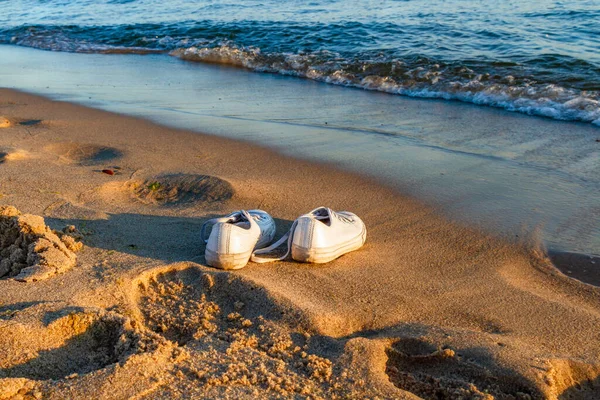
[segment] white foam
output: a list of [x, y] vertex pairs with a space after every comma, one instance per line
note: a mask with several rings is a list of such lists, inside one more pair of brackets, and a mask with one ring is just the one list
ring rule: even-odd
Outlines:
[[163, 51], [145, 47], [121, 46], [91, 43], [83, 39], [77, 40], [67, 36], [60, 32], [47, 31], [42, 33], [33, 33], [19, 37], [15, 36], [11, 38], [10, 43], [13, 44], [26, 47], [31, 47], [44, 50], [67, 52], [82, 53], [118, 53], [125, 54], [130, 53], [134, 54], [163, 52]]
[[506, 76], [498, 84], [498, 79], [491, 81], [488, 74], [476, 75], [471, 79], [464, 79], [473, 72], [467, 68], [458, 71], [460, 76], [449, 76], [436, 64], [431, 65], [429, 69], [421, 66], [405, 72], [403, 80], [386, 76], [371, 75], [362, 77], [349, 73], [342, 68], [332, 69], [335, 63], [320, 60], [317, 54], [262, 54], [260, 49], [252, 48], [246, 49], [224, 44], [217, 47], [192, 47], [173, 50], [170, 54], [183, 59], [193, 61], [226, 64], [261, 72], [268, 72], [301, 77], [333, 84], [422, 98], [435, 98], [460, 101], [501, 108], [511, 111], [563, 120], [584, 121], [600, 126], [600, 95], [595, 91], [586, 92], [550, 84], [516, 83], [514, 76]]

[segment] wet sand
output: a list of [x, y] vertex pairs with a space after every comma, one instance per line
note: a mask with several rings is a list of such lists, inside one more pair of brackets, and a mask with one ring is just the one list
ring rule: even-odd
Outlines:
[[600, 286], [600, 274], [598, 274], [598, 269], [600, 265], [600, 257], [591, 256], [591, 255], [567, 252], [549, 252], [549, 256], [553, 264], [565, 274], [571, 277], [595, 286]]
[[[600, 397], [600, 289], [567, 277], [558, 271], [532, 237], [509, 242], [445, 219], [435, 210], [371, 180], [324, 165], [293, 159], [247, 143], [163, 127], [141, 120], [0, 89], [0, 114], [10, 122], [0, 130], [0, 205], [12, 205], [24, 213], [42, 216], [52, 229], [75, 226], [83, 244], [74, 267], [35, 282], [0, 279], [0, 398], [277, 398], [406, 398], [591, 399]], [[263, 208], [276, 218], [279, 235], [286, 231], [297, 216], [321, 205], [355, 212], [365, 221], [369, 234], [364, 248], [325, 265], [300, 264], [288, 261], [264, 265], [250, 263], [238, 272], [221, 272], [205, 266], [199, 231], [204, 220], [239, 209]]]

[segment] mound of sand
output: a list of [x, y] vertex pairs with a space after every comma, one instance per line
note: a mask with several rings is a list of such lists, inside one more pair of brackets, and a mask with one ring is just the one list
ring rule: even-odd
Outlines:
[[0, 117], [0, 128], [7, 128], [11, 126], [11, 121], [4, 117]]
[[[47, 227], [43, 218], [39, 216], [20, 213], [14, 206], [0, 206], [0, 277], [12, 277], [21, 281], [32, 281], [45, 279], [55, 274], [63, 272], [73, 267], [76, 262], [75, 252], [82, 248], [82, 244], [66, 233], [53, 231]], [[73, 226], [66, 230], [75, 231]]]
[[58, 156], [64, 161], [68, 163], [72, 163], [84, 165], [96, 165], [115, 160], [121, 158], [123, 155], [121, 151], [111, 147], [80, 143], [67, 142], [65, 143], [57, 143], [46, 146], [45, 150]]
[[5, 149], [0, 152], [0, 164], [8, 161], [12, 161], [23, 160], [31, 158], [31, 155], [27, 152], [21, 149]]
[[[278, 396], [291, 397], [311, 394], [316, 398], [325, 398], [333, 396], [339, 388], [335, 385], [332, 375], [332, 362], [326, 358], [313, 353], [309, 348], [310, 334], [301, 332], [291, 332], [280, 324], [261, 315], [272, 313], [272, 307], [264, 299], [260, 302], [255, 299], [246, 304], [240, 295], [234, 295], [245, 287], [247, 291], [256, 293], [259, 289], [231, 279], [225, 274], [199, 274], [193, 269], [161, 274], [140, 286], [140, 306], [147, 328], [180, 345], [183, 352], [188, 355], [176, 371], [173, 379], [179, 383], [178, 395], [183, 397], [218, 393], [230, 385], [240, 386], [251, 393], [255, 390], [267, 391]], [[174, 395], [170, 392], [166, 397]]]

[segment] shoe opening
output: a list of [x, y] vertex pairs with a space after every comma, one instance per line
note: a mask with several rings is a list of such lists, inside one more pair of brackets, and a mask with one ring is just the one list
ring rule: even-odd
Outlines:
[[313, 211], [313, 215], [315, 219], [319, 221], [328, 226], [332, 225], [331, 224], [331, 220], [330, 213], [328, 209], [324, 207], [322, 207]]

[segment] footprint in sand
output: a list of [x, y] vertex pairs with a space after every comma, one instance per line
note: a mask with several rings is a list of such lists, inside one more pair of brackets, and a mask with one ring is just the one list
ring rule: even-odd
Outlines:
[[[190, 356], [174, 371], [176, 384], [180, 393], [186, 396], [214, 394], [231, 384], [272, 391], [285, 396], [310, 393], [317, 396], [330, 397], [325, 393], [332, 393], [332, 362], [328, 359], [309, 352], [310, 334], [291, 332], [281, 320], [286, 311], [271, 300], [264, 289], [240, 278], [226, 273], [211, 273], [189, 267], [181, 270], [168, 270], [148, 276], [138, 281], [137, 305], [142, 322], [151, 330], [178, 344]], [[166, 393], [155, 393], [158, 397], [170, 395]]]
[[131, 188], [137, 199], [144, 203], [151, 204], [175, 206], [200, 202], [210, 203], [227, 201], [233, 197], [234, 189], [230, 183], [217, 177], [205, 175], [185, 174], [168, 174], [149, 178], [142, 182], [132, 183]]
[[97, 203], [110, 204], [112, 210], [118, 209], [123, 210], [137, 209], [141, 205], [176, 208], [207, 205], [224, 204], [234, 196], [233, 186], [227, 181], [213, 176], [189, 174], [168, 174], [148, 178], [143, 180], [116, 181], [112, 180], [91, 191], [85, 193], [80, 196], [80, 201], [89, 206]]
[[25, 126], [37, 126], [41, 124], [42, 122], [42, 120], [36, 119], [25, 119], [27, 120], [22, 120], [18, 121], [18, 125]]
[[97, 165], [116, 160], [122, 157], [123, 153], [119, 150], [115, 148], [104, 146], [90, 144], [66, 142], [48, 145], [44, 149], [48, 152], [58, 156], [61, 161], [71, 164], [77, 164], [85, 166]]
[[401, 389], [415, 394], [425, 399], [523, 399], [532, 399], [540, 397], [534, 390], [527, 385], [523, 378], [511, 374], [510, 370], [502, 371], [491, 371], [474, 361], [463, 359], [459, 351], [448, 348], [442, 348], [425, 340], [417, 338], [403, 338], [395, 342], [387, 350], [388, 359], [386, 367], [386, 371], [392, 383]]
[[0, 387], [4, 378], [26, 378], [36, 380], [61, 379], [73, 374], [80, 375], [101, 369], [111, 364], [125, 360], [131, 355], [151, 347], [151, 339], [136, 331], [128, 319], [115, 313], [95, 310], [91, 311], [73, 307], [58, 308], [52, 303], [24, 303], [0, 307], [0, 324], [2, 331], [0, 338]]

